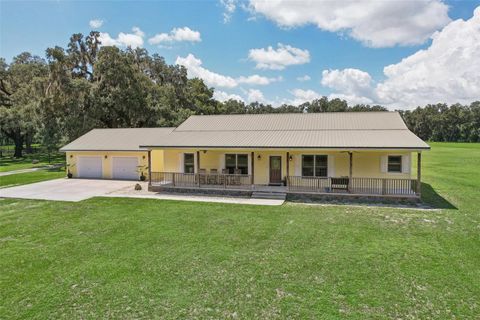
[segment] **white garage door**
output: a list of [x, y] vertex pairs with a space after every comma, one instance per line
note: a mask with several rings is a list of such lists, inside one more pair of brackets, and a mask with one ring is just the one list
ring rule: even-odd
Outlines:
[[135, 180], [139, 180], [139, 174], [137, 171], [138, 161], [138, 157], [112, 157], [112, 179]]
[[102, 157], [86, 156], [82, 156], [78, 157], [77, 166], [78, 177], [83, 178], [102, 178]]

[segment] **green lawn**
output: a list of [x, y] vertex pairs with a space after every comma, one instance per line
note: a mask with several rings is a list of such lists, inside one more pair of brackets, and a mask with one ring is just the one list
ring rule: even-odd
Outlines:
[[66, 176], [65, 169], [64, 167], [60, 168], [55, 168], [35, 171], [33, 172], [13, 174], [5, 176], [0, 176], [0, 188], [10, 187], [20, 185], [32, 183], [54, 179], [61, 178]]
[[[36, 153], [34, 154], [24, 154], [23, 158], [4, 157], [0, 157], [0, 172], [10, 171], [24, 169], [42, 167], [50, 164], [65, 163], [65, 153], [57, 153], [53, 154], [49, 157], [47, 153]], [[32, 164], [33, 160], [38, 160], [38, 163]]]
[[267, 207], [116, 198], [97, 198], [77, 203], [24, 200], [0, 200], [0, 318], [56, 318], [71, 319], [122, 318], [209, 318], [268, 319], [272, 318], [433, 319], [478, 319], [480, 310], [480, 144], [450, 144], [432, 143], [432, 151], [424, 153], [424, 194], [427, 201], [446, 209], [428, 211], [394, 208], [341, 206], [315, 206], [288, 204], [281, 207]]

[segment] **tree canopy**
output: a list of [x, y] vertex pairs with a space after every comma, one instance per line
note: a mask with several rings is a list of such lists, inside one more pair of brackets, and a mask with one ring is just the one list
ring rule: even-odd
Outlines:
[[[157, 54], [150, 55], [144, 48], [122, 49], [110, 46], [101, 46], [98, 32], [92, 32], [86, 36], [79, 33], [72, 35], [66, 49], [59, 46], [46, 49], [45, 59], [26, 52], [21, 53], [8, 64], [0, 57], [0, 139], [13, 141], [15, 145], [15, 157], [21, 157], [25, 144], [26, 150], [34, 140], [53, 150], [59, 145], [73, 140], [94, 128], [143, 127], [176, 126], [193, 114], [292, 113], [300, 112], [311, 113], [319, 112], [372, 111], [387, 111], [383, 106], [357, 105], [349, 106], [345, 100], [323, 97], [297, 106], [286, 104], [276, 107], [258, 102], [246, 103], [237, 100], [219, 101], [214, 99], [214, 88], [209, 88], [200, 78], [187, 79], [187, 70], [184, 66], [166, 64], [165, 59]], [[409, 111], [400, 111], [408, 127], [423, 140], [480, 142], [480, 100], [468, 106], [457, 104], [449, 106], [445, 104], [429, 105]]]

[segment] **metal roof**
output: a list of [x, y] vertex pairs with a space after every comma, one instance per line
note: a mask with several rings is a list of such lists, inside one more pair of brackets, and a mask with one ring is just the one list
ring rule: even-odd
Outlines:
[[140, 145], [152, 143], [158, 143], [158, 139], [167, 135], [172, 132], [173, 128], [120, 128], [116, 129], [94, 129], [61, 148], [60, 151], [143, 151], [147, 149], [139, 147]]
[[203, 116], [191, 116], [176, 128], [97, 129], [92, 130], [59, 150], [63, 151], [142, 151], [152, 147], [175, 148], [301, 148], [334, 149], [429, 149], [430, 147], [407, 128], [398, 112], [339, 112], [335, 113], [320, 113], [306, 114], [302, 113], [282, 114], [215, 115]]
[[206, 116], [198, 115], [190, 117], [177, 128], [174, 131], [269, 131], [291, 131], [306, 130], [310, 131], [319, 130], [385, 130], [408, 129], [398, 112], [334, 112], [332, 113], [295, 113], [273, 114], [251, 114], [229, 115], [210, 115]]
[[429, 149], [430, 147], [407, 128], [398, 112], [338, 112], [336, 113], [320, 113], [306, 114], [302, 113], [284, 114], [213, 115], [209, 116], [192, 116], [165, 137], [158, 137], [157, 142], [151, 144], [143, 143], [144, 147], [193, 148], [307, 148], [398, 149]]

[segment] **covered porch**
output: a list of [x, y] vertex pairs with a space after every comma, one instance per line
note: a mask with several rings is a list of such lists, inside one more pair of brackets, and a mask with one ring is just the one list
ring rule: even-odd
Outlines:
[[[421, 182], [421, 152], [413, 150], [284, 150], [277, 149], [259, 150], [231, 149], [227, 150], [215, 149], [163, 149], [163, 171], [149, 171], [150, 188], [172, 191], [178, 189], [212, 193], [239, 192], [246, 194], [254, 192], [276, 192], [298, 194], [317, 194], [373, 196], [419, 198]], [[412, 176], [412, 157], [416, 154], [418, 163], [416, 173]], [[149, 157], [149, 162], [158, 161]]]

